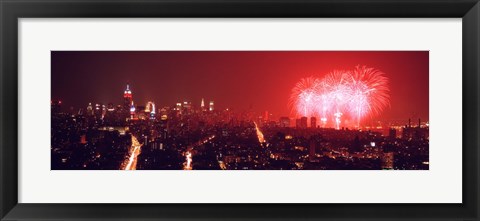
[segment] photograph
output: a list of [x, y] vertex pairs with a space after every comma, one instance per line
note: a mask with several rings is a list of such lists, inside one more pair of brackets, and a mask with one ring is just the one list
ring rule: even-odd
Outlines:
[[51, 160], [50, 170], [429, 170], [429, 51], [51, 51]]
[[405, 1], [385, 0], [363, 1], [341, 0], [274, 0], [270, 1], [148, 0], [95, 1], [89, 0], [0, 0], [0, 52], [0, 162], [0, 220], [231, 220], [337, 220], [348, 221], [385, 220], [412, 221], [452, 220], [479, 221], [480, 120], [480, 0], [413, 0]]

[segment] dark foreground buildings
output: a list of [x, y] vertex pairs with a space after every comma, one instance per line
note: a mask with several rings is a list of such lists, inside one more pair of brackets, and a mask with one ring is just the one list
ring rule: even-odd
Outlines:
[[89, 104], [86, 108], [74, 112], [62, 110], [61, 101], [52, 101], [51, 154], [51, 169], [56, 170], [115, 170], [129, 168], [148, 170], [179, 170], [183, 169], [206, 170], [377, 170], [385, 169], [406, 170], [425, 170], [429, 168], [429, 148], [428, 125], [420, 122], [412, 127], [411, 123], [397, 129], [389, 127], [385, 134], [374, 130], [358, 130], [321, 128], [315, 119], [310, 119], [310, 126], [305, 117], [293, 121], [297, 127], [291, 127], [289, 118], [283, 117], [275, 122], [266, 117], [260, 120], [252, 113], [216, 109], [212, 101], [207, 103], [202, 100], [198, 108], [190, 102], [183, 102], [167, 107], [156, 108], [152, 101], [143, 106], [134, 104], [132, 93], [129, 87], [124, 94], [125, 102], [120, 105]]

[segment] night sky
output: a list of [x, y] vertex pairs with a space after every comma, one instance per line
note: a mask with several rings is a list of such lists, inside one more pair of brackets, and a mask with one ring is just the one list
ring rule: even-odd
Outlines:
[[214, 100], [216, 109], [231, 108], [238, 111], [251, 109], [258, 112], [268, 111], [276, 116], [291, 116], [288, 102], [292, 88], [301, 78], [313, 76], [322, 77], [334, 69], [351, 69], [358, 65], [365, 65], [383, 71], [390, 80], [390, 96], [391, 106], [376, 118], [383, 120], [417, 118], [428, 120], [429, 106], [429, 51], [367, 52], [296, 51], [140, 51], [53, 51], [51, 55], [52, 75], [52, 100], [62, 100], [64, 107], [85, 108], [89, 102], [106, 104], [110, 103], [119, 104], [123, 103], [123, 92], [128, 82], [133, 93], [133, 98], [136, 105], [144, 105], [148, 101], [154, 101], [157, 107], [172, 106], [177, 102], [191, 101], [193, 105], [200, 106], [201, 99], [205, 97], [205, 103]]

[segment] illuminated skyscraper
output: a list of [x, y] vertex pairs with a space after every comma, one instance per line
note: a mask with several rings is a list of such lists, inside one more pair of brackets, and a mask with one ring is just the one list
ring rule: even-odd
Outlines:
[[129, 109], [131, 104], [132, 104], [133, 99], [133, 95], [132, 92], [129, 87], [129, 84], [127, 84], [127, 86], [124, 92], [124, 104], [125, 110], [128, 110]]
[[123, 107], [121, 112], [125, 119], [128, 119], [130, 114], [130, 118], [133, 118], [133, 115], [131, 115], [131, 110], [130, 112], [131, 107], [133, 104], [133, 94], [130, 88], [128, 83], [127, 86], [125, 90], [124, 91], [124, 96], [123, 94], [124, 100], [124, 102]]
[[132, 120], [134, 118], [136, 109], [132, 100], [130, 107], [130, 114]]
[[97, 103], [96, 105], [95, 103], [94, 114], [97, 118], [100, 118], [102, 113], [102, 109], [101, 107], [102, 105]]
[[202, 97], [201, 104], [201, 110], [204, 111], [206, 110], [205, 107], [204, 99]]
[[213, 111], [214, 109], [214, 101], [210, 101], [209, 106], [209, 111]]
[[191, 102], [185, 101], [183, 103], [183, 109], [187, 111], [190, 111], [192, 107], [192, 106]]
[[91, 116], [92, 115], [94, 114], [93, 109], [92, 103], [89, 103], [87, 107], [87, 115]]
[[107, 108], [106, 105], [102, 104], [101, 107], [101, 112], [102, 118], [104, 118], [107, 112]]
[[152, 121], [153, 119], [154, 121], [156, 112], [155, 108], [155, 104], [153, 102], [149, 101], [150, 102], [147, 102], [145, 109], [145, 113], [149, 114], [151, 116], [149, 116]]
[[151, 109], [155, 109], [151, 106], [153, 106], [153, 102], [149, 101], [145, 106], [145, 113], [149, 113], [153, 110]]
[[179, 111], [181, 111], [182, 107], [182, 103], [176, 103], [176, 105], [174, 109], [174, 110]]

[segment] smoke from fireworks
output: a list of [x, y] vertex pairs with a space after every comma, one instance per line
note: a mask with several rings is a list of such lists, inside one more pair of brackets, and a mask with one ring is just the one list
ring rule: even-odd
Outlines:
[[319, 117], [323, 126], [325, 126], [330, 122], [338, 129], [342, 121], [342, 116], [351, 122], [354, 122], [356, 127], [359, 127], [361, 120], [368, 116], [372, 116], [378, 114], [389, 105], [389, 97], [388, 78], [386, 78], [384, 73], [376, 69], [363, 66], [358, 66], [351, 70], [332, 71], [322, 79], [312, 77], [301, 79], [292, 90], [290, 99], [290, 103], [297, 116], [314, 117]]

